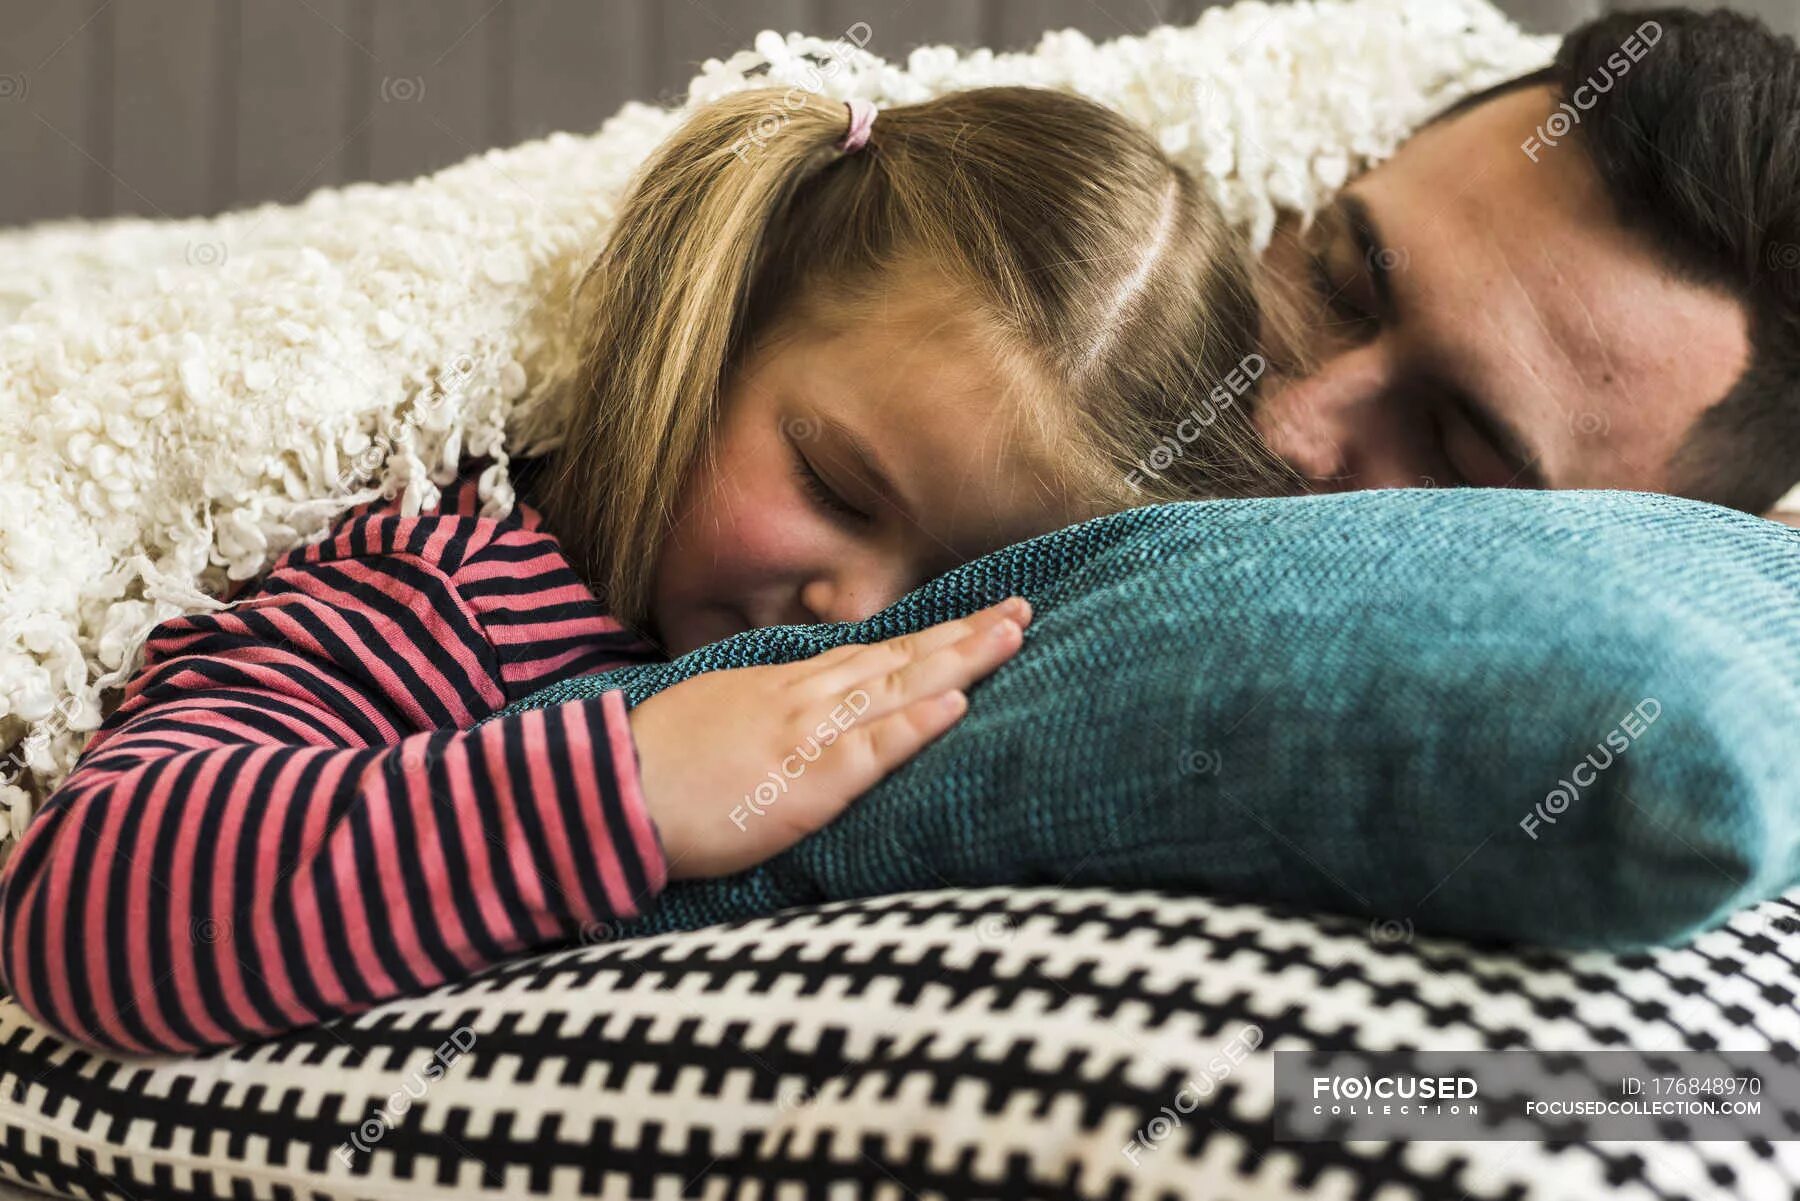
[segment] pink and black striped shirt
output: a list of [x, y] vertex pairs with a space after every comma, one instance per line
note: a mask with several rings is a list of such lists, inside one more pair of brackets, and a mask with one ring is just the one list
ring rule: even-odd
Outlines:
[[256, 1039], [460, 978], [526, 948], [574, 937], [586, 923], [634, 917], [663, 890], [667, 864], [642, 798], [626, 706], [619, 691], [468, 727], [552, 680], [662, 656], [604, 612], [531, 507], [522, 503], [504, 520], [481, 516], [473, 473], [447, 488], [436, 508], [407, 518], [396, 501], [376, 501], [348, 512], [321, 542], [295, 549], [221, 611], [175, 618], [157, 625], [121, 703], [90, 739], [78, 764], [31, 824], [0, 879], [0, 977], [20, 1003], [47, 1025], [80, 1042], [129, 1053], [177, 1052]]

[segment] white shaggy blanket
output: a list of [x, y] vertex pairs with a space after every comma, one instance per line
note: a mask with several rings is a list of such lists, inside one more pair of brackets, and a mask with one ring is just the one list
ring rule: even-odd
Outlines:
[[[292, 206], [265, 205], [204, 220], [63, 221], [0, 234], [0, 747], [0, 848], [67, 772], [158, 621], [212, 606], [229, 581], [250, 577], [347, 507], [381, 493], [426, 506], [466, 454], [497, 454], [482, 493], [495, 514], [512, 504], [505, 454], [543, 450], [555, 436], [558, 391], [574, 360], [568, 290], [598, 247], [631, 171], [684, 114], [631, 103], [593, 134], [562, 134], [481, 154], [415, 182], [325, 189]], [[899, 65], [861, 51], [856, 27], [834, 40], [765, 33], [727, 61], [710, 60], [690, 86], [688, 106], [771, 82], [895, 105], [970, 86], [1007, 83], [1071, 88], [1149, 125], [1171, 153], [1210, 184], [1228, 214], [1262, 245], [1280, 208], [1309, 212], [1450, 100], [1548, 62], [1555, 40], [1526, 36], [1482, 0], [1339, 0], [1273, 5], [1247, 0], [1196, 22], [1096, 45], [1076, 32], [1051, 33], [1026, 54], [920, 48]]]

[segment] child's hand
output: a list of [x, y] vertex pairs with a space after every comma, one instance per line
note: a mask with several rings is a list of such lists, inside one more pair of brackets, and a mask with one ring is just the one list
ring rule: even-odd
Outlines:
[[954, 723], [967, 708], [962, 689], [991, 672], [1019, 649], [1031, 608], [1020, 596], [974, 614], [878, 643], [848, 645], [793, 663], [726, 670], [693, 677], [644, 700], [630, 712], [644, 799], [660, 833], [672, 878], [725, 875], [758, 864], [829, 822], [851, 802]]

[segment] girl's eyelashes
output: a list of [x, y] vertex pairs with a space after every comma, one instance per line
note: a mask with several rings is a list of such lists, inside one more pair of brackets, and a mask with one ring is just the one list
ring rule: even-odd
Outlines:
[[869, 516], [845, 501], [824, 479], [814, 468], [797, 444], [790, 442], [794, 453], [794, 472], [802, 487], [818, 505], [840, 519], [857, 524], [864, 524], [871, 520]]

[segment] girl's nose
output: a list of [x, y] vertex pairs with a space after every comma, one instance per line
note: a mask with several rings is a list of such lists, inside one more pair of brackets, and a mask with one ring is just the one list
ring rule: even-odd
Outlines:
[[819, 575], [809, 581], [800, 589], [799, 602], [808, 622], [838, 622], [861, 621], [893, 603], [903, 592], [889, 577], [895, 573], [865, 572]]

